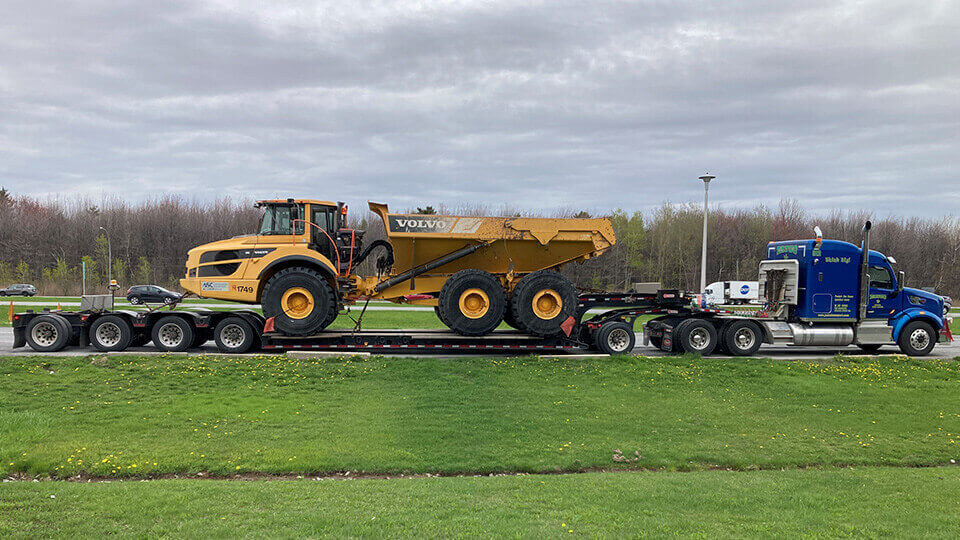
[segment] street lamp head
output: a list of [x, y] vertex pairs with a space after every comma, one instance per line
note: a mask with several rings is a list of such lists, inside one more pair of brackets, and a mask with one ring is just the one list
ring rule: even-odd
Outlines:
[[709, 184], [709, 182], [715, 178], [715, 176], [707, 174], [706, 174], [699, 177], [705, 184]]

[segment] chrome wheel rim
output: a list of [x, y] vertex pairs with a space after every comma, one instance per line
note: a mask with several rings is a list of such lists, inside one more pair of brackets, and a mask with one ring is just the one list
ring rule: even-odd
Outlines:
[[118, 325], [112, 322], [107, 322], [100, 325], [95, 332], [96, 339], [99, 344], [105, 347], [112, 347], [118, 345], [121, 339], [121, 331]]
[[161, 344], [165, 347], [171, 348], [179, 346], [182, 342], [184, 338], [182, 329], [176, 324], [171, 322], [165, 324], [158, 329], [158, 337]]
[[917, 328], [909, 335], [909, 340], [912, 347], [918, 350], [923, 350], [930, 344], [930, 336], [923, 328]]
[[752, 328], [745, 327], [737, 330], [734, 334], [734, 342], [739, 349], [744, 350], [751, 348], [756, 343], [756, 335]]
[[59, 335], [59, 331], [55, 324], [51, 322], [43, 321], [34, 326], [31, 332], [31, 337], [36, 344], [43, 347], [51, 346], [55, 343]]
[[228, 348], [239, 348], [243, 343], [245, 339], [245, 331], [237, 324], [228, 324], [221, 330], [220, 335], [221, 342]]
[[701, 327], [702, 328], [696, 328], [690, 332], [690, 337], [689, 339], [691, 347], [696, 350], [703, 350], [710, 344], [710, 336], [707, 330]]
[[608, 334], [607, 343], [611, 350], [617, 352], [625, 352], [629, 344], [630, 338], [627, 330], [620, 328], [615, 328]]

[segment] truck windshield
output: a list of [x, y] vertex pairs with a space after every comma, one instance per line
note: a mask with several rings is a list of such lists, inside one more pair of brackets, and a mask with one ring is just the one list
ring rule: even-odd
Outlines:
[[264, 207], [264, 212], [261, 217], [258, 234], [263, 235], [290, 235], [292, 230], [294, 234], [302, 234], [304, 230], [304, 225], [303, 221], [298, 221], [294, 223], [294, 220], [302, 219], [303, 213], [303, 205], [270, 205]]

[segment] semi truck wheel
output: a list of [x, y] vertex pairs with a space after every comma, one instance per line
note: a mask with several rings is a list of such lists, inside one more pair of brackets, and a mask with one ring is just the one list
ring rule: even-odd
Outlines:
[[717, 346], [718, 338], [716, 329], [711, 323], [698, 319], [688, 319], [676, 327], [678, 331], [676, 336], [683, 351], [690, 353], [706, 356], [712, 353]]
[[938, 335], [933, 326], [926, 322], [916, 320], [908, 323], [901, 331], [898, 341], [899, 347], [904, 354], [911, 356], [924, 356], [930, 353], [936, 344]]
[[161, 350], [171, 352], [181, 352], [186, 350], [193, 344], [195, 330], [189, 323], [179, 316], [166, 316], [157, 321], [152, 330], [152, 337], [154, 345]]
[[732, 355], [737, 356], [748, 356], [756, 353], [759, 349], [762, 342], [762, 334], [760, 329], [754, 322], [743, 320], [735, 320], [726, 325], [723, 330], [720, 341], [717, 345], [722, 345], [725, 350]]
[[468, 269], [457, 272], [446, 281], [441, 289], [439, 297], [439, 312], [446, 325], [458, 334], [469, 336], [481, 336], [490, 333], [502, 322], [507, 305], [506, 294], [500, 282], [492, 275], [485, 271], [474, 269]]
[[281, 270], [271, 277], [265, 286], [261, 298], [263, 313], [266, 318], [273, 317], [275, 328], [284, 334], [296, 336], [310, 335], [322, 331], [336, 318], [337, 304], [332, 287], [320, 273], [310, 268], [295, 267]]
[[227, 317], [216, 326], [214, 333], [214, 339], [219, 351], [225, 353], [240, 354], [248, 352], [254, 346], [256, 338], [254, 329], [245, 320], [240, 317]]
[[61, 316], [53, 314], [45, 314], [33, 318], [26, 327], [26, 340], [30, 347], [38, 352], [54, 352], [59, 351], [66, 347], [70, 341], [72, 333], [68, 322]]
[[610, 355], [629, 354], [633, 349], [635, 345], [635, 334], [631, 325], [621, 321], [610, 321], [603, 324], [596, 333], [596, 347], [602, 352]]
[[561, 324], [569, 317], [575, 314], [577, 307], [577, 289], [570, 280], [558, 272], [550, 270], [540, 270], [523, 277], [515, 288], [511, 298], [511, 316], [521, 330], [534, 335], [543, 336], [554, 336], [562, 333]]
[[129, 323], [122, 317], [115, 315], [108, 315], [97, 318], [91, 326], [89, 332], [89, 339], [91, 344], [99, 351], [105, 352], [112, 351], [122, 351], [126, 349], [130, 346], [133, 332]]

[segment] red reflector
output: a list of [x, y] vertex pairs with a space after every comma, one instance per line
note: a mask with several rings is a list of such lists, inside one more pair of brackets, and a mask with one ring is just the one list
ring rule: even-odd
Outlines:
[[561, 324], [561, 328], [564, 332], [567, 337], [570, 336], [575, 323], [574, 317], [570, 316]]

